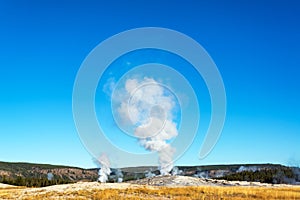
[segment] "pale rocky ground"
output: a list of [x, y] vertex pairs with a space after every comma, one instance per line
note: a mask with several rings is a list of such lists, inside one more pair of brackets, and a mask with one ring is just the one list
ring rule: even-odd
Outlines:
[[6, 184], [0, 183], [0, 189], [13, 188], [17, 187], [15, 186], [14, 186]]
[[212, 179], [208, 179], [192, 177], [184, 176], [154, 176], [156, 177], [142, 179], [140, 180], [130, 181], [130, 183], [138, 184], [140, 185], [161, 186], [175, 187], [178, 186], [231, 186], [252, 186], [271, 187], [289, 187], [292, 185], [282, 184], [270, 184], [257, 182], [237, 181], [231, 181]]

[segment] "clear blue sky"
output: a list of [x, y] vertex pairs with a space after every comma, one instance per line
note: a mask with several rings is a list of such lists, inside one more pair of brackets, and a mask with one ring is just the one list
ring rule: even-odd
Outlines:
[[209, 164], [248, 163], [272, 163], [291, 164], [300, 163], [300, 27], [300, 5], [299, 1], [164, 1], [118, 1], [0, 1], [0, 161], [17, 161], [72, 165], [83, 167], [96, 167], [90, 155], [81, 143], [76, 131], [72, 114], [72, 90], [77, 71], [88, 53], [103, 40], [122, 31], [134, 28], [152, 26], [174, 29], [192, 37], [204, 47], [216, 63], [223, 78], [227, 96], [227, 118], [221, 138], [212, 152], [203, 160], [198, 160], [197, 155], [204, 136], [199, 134], [191, 148], [176, 164], [200, 165]]

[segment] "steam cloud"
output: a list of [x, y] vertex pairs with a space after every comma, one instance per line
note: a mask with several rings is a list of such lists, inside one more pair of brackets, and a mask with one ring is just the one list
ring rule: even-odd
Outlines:
[[172, 174], [173, 176], [180, 175], [184, 172], [177, 167], [173, 167], [172, 172]]
[[208, 179], [209, 177], [209, 172], [206, 170], [202, 170], [201, 168], [197, 167], [197, 170], [195, 174], [194, 173], [194, 177], [203, 178], [204, 179]]
[[106, 154], [102, 154], [98, 159], [98, 161], [101, 167], [98, 173], [99, 176], [98, 181], [102, 182], [100, 183], [104, 183], [108, 180], [108, 176], [109, 176], [111, 172], [110, 167], [110, 163], [109, 159]]
[[194, 173], [194, 177], [203, 178], [204, 179], [208, 179], [209, 177], [208, 172], [199, 172], [195, 174]]
[[134, 134], [139, 140], [140, 145], [152, 152], [157, 152], [159, 157], [160, 173], [163, 175], [169, 174], [173, 167], [173, 156], [176, 150], [167, 142], [178, 135], [177, 125], [174, 121], [174, 117], [173, 115], [176, 105], [174, 98], [163, 86], [151, 78], [144, 77], [141, 81], [137, 79], [126, 79], [124, 91], [120, 92], [117, 97], [121, 101], [117, 110], [122, 122], [129, 123], [135, 126]]
[[53, 179], [54, 175], [52, 173], [48, 173], [47, 175], [47, 179], [50, 181]]
[[147, 178], [151, 178], [156, 176], [153, 172], [152, 174], [152, 169], [148, 169], [150, 170], [145, 171], [145, 177]]
[[240, 166], [238, 170], [236, 171], [239, 172], [248, 171], [252, 172], [259, 171], [258, 167], [256, 166]]
[[117, 181], [118, 183], [123, 182], [123, 174], [121, 170], [119, 169], [117, 169], [115, 173], [117, 178]]

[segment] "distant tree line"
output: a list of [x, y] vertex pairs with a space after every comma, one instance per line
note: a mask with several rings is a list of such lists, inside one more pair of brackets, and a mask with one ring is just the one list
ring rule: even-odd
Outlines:
[[230, 181], [244, 181], [259, 182], [263, 183], [280, 184], [293, 184], [300, 181], [299, 178], [298, 174], [295, 174], [293, 169], [291, 168], [281, 167], [283, 168], [266, 169], [262, 169], [255, 171], [244, 171], [231, 174], [224, 176], [218, 179], [224, 179]]
[[72, 183], [72, 181], [63, 179], [61, 178], [57, 178], [50, 180], [46, 179], [48, 178], [44, 178], [26, 177], [18, 176], [14, 178], [3, 176], [0, 179], [0, 181], [1, 183], [13, 185], [18, 186], [37, 187], [43, 187], [52, 185], [63, 184]]

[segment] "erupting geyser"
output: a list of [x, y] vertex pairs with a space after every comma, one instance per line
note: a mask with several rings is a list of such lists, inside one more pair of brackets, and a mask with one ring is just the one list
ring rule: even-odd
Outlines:
[[98, 159], [97, 161], [99, 162], [101, 168], [100, 169], [98, 173], [99, 176], [98, 181], [102, 183], [105, 183], [108, 179], [108, 177], [111, 172], [110, 168], [110, 164], [109, 159], [106, 154], [102, 154]]
[[120, 89], [123, 91], [114, 91], [115, 95], [117, 93], [118, 100], [120, 101], [117, 105], [117, 113], [122, 121], [133, 125], [134, 129], [134, 136], [138, 138], [139, 144], [147, 150], [158, 153], [159, 159], [159, 167], [161, 175], [169, 174], [173, 167], [173, 156], [176, 149], [170, 145], [169, 141], [178, 135], [177, 124], [175, 121], [174, 111], [176, 107], [176, 103], [175, 96], [163, 85], [151, 78], [144, 77], [142, 80], [134, 79], [127, 79], [125, 83], [125, 87]]

